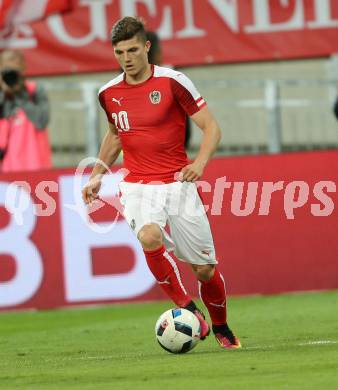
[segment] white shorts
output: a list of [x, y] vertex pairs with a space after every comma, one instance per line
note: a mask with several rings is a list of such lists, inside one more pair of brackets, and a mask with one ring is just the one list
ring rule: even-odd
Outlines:
[[147, 224], [152, 223], [158, 224], [163, 232], [164, 244], [168, 252], [173, 251], [179, 260], [198, 265], [207, 264], [217, 264], [214, 245], [211, 231], [208, 219], [203, 205], [197, 190], [195, 183], [187, 182], [176, 182], [168, 184], [141, 184], [137, 183], [121, 182], [119, 185], [121, 195], [120, 199], [121, 203], [124, 207], [124, 216], [136, 236], [142, 227]]

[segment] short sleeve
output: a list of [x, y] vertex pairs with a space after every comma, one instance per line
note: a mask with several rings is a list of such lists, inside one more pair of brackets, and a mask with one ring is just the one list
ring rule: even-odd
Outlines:
[[192, 82], [189, 78], [182, 73], [177, 72], [177, 73], [174, 77], [170, 79], [172, 92], [175, 98], [189, 116], [191, 116], [200, 110], [207, 104]]
[[100, 92], [99, 91], [98, 97], [101, 107], [102, 107], [106, 114], [107, 118], [108, 121], [114, 124], [114, 123], [113, 119], [111, 115], [106, 108], [105, 100], [104, 95], [104, 91]]

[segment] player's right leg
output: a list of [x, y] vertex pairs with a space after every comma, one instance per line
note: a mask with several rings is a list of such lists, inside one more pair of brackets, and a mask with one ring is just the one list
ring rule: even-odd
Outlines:
[[191, 298], [186, 291], [182, 282], [179, 270], [175, 261], [167, 251], [163, 243], [163, 236], [162, 231], [159, 225], [155, 223], [150, 223], [143, 226], [138, 232], [137, 236], [143, 248], [148, 266], [160, 286], [165, 292], [175, 303], [178, 307], [185, 307], [191, 302]]

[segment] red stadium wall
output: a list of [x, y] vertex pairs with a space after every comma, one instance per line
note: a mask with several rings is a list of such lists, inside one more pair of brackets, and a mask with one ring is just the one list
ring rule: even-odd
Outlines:
[[[139, 15], [147, 21], [147, 28], [158, 32], [163, 42], [164, 63], [179, 66], [250, 61], [274, 60], [328, 56], [338, 51], [337, 31], [338, 27], [338, 2], [331, 0], [236, 0], [110, 0], [83, 1], [74, 0], [74, 11], [53, 15], [44, 20], [26, 25], [17, 26], [14, 30], [0, 31], [0, 48], [7, 47], [22, 49], [27, 60], [27, 74], [32, 75], [41, 75], [100, 71], [118, 69], [110, 42], [110, 32], [112, 24], [120, 18], [129, 15]], [[49, 3], [58, 3], [54, 9], [63, 9], [59, 0], [49, 0]], [[27, 21], [28, 15], [22, 14], [19, 19]], [[40, 15], [48, 15], [48, 9]]]
[[[338, 152], [319, 152], [268, 156], [224, 158], [213, 159], [205, 172], [202, 196], [209, 213], [221, 270], [225, 276], [228, 294], [272, 294], [281, 292], [338, 288], [338, 219], [337, 174]], [[1, 174], [0, 179], [0, 309], [48, 308], [93, 303], [163, 299], [164, 297], [147, 269], [140, 247], [123, 218], [117, 217], [116, 209], [112, 205], [116, 196], [119, 173], [108, 175], [101, 196], [106, 202], [104, 207], [92, 212], [92, 222], [86, 226], [87, 213], [78, 194], [86, 178], [75, 177], [73, 169], [31, 173]], [[196, 283], [187, 267], [182, 264], [181, 268], [187, 288], [196, 295]], [[20, 193], [19, 186], [26, 188]], [[90, 228], [95, 222], [95, 230]], [[275, 191], [271, 191], [273, 182]]]

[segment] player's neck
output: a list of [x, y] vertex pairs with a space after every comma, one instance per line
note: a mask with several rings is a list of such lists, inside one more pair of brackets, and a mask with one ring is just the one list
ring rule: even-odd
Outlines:
[[151, 64], [146, 64], [146, 66], [140, 70], [141, 71], [134, 75], [130, 75], [126, 74], [125, 79], [125, 81], [129, 84], [138, 84], [142, 83], [150, 78], [152, 74], [152, 68]]

